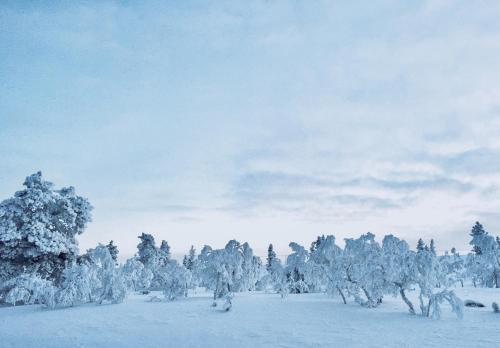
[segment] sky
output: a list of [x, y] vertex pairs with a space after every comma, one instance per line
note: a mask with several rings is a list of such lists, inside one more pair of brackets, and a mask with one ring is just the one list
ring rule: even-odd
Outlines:
[[418, 238], [435, 238], [437, 249], [468, 251], [469, 230], [478, 219], [490, 233], [500, 234], [500, 2], [491, 1], [119, 1], [46, 2], [2, 1], [0, 5], [0, 199], [8, 198], [21, 188], [25, 177], [39, 170], [58, 187], [71, 185], [94, 206], [93, 221], [79, 238], [81, 251], [112, 239], [118, 244], [122, 257], [134, 255], [140, 232], [152, 233], [158, 241], [168, 239], [174, 254], [186, 253], [191, 245], [221, 247], [231, 238], [249, 242], [257, 254], [263, 255], [271, 242], [281, 255], [288, 253], [288, 242], [295, 241], [307, 246], [320, 234], [334, 234], [341, 245], [344, 238], [355, 237], [370, 231], [379, 237], [392, 233], [415, 245]]

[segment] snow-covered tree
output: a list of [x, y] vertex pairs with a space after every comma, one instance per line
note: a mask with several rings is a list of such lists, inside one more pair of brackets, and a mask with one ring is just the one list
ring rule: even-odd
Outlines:
[[464, 259], [458, 253], [455, 248], [451, 248], [451, 253], [445, 252], [446, 253], [438, 258], [443, 268], [451, 282], [454, 283], [459, 282], [462, 287], [466, 276], [466, 272]]
[[113, 244], [113, 240], [112, 240], [106, 245], [113, 260], [116, 262], [118, 261], [118, 252], [119, 254], [118, 248], [117, 246]]
[[195, 266], [196, 260], [196, 251], [193, 245], [191, 247], [187, 256], [186, 267], [188, 270], [192, 271]]
[[417, 247], [416, 248], [417, 252], [420, 251], [425, 250], [426, 245], [425, 244], [424, 242], [420, 237], [417, 243]]
[[191, 273], [189, 288], [194, 289], [199, 283], [197, 267], [198, 269], [198, 261], [196, 255], [196, 251], [194, 247], [195, 246], [191, 246], [189, 251], [187, 255], [185, 255], [183, 261], [183, 266]]
[[142, 233], [138, 238], [142, 241], [137, 245], [139, 261], [143, 263], [146, 267], [155, 268], [158, 266], [159, 260], [159, 253], [157, 247], [155, 246], [155, 242], [154, 237], [150, 234]]
[[216, 304], [216, 300], [223, 297], [230, 296], [232, 292], [237, 291], [236, 285], [241, 282], [243, 271], [242, 267], [243, 263], [243, 256], [240, 243], [235, 240], [231, 240], [226, 245], [224, 249], [217, 249], [215, 250], [208, 246], [205, 246], [198, 257], [198, 262], [197, 273], [202, 286], [214, 291], [214, 304]]
[[[316, 244], [314, 252], [311, 253], [309, 262], [314, 263], [311, 267], [313, 270], [311, 278], [315, 279], [314, 283], [317, 284], [319, 283], [324, 285], [327, 292], [330, 294], [338, 293], [342, 298], [343, 302], [346, 303], [346, 298], [345, 291], [347, 288], [347, 282], [345, 270], [343, 267], [343, 251], [335, 242], [335, 238], [332, 234], [325, 237], [327, 238], [322, 238], [321, 242]], [[308, 282], [313, 282], [310, 278]]]
[[171, 257], [170, 247], [167, 241], [163, 239], [160, 248], [160, 253], [162, 261], [162, 262], [166, 264], [170, 259]]
[[241, 247], [241, 253], [243, 257], [242, 267], [241, 265], [242, 274], [240, 279], [235, 288], [239, 291], [255, 290], [256, 284], [259, 278], [260, 280], [262, 263], [259, 257], [255, 256], [252, 249], [246, 241]]
[[191, 273], [184, 267], [178, 264], [177, 260], [169, 260], [167, 264], [161, 267], [159, 271], [160, 278], [159, 283], [165, 297], [168, 301], [172, 301], [180, 297], [186, 297], [188, 289], [191, 283]]
[[[437, 256], [428, 248], [423, 250], [418, 251], [416, 257], [416, 261], [418, 272], [417, 282], [420, 289], [419, 298], [421, 314], [428, 317], [439, 318], [441, 313], [440, 304], [444, 301], [448, 302], [452, 308], [452, 311], [456, 313], [458, 317], [462, 317], [463, 302], [457, 297], [453, 291], [446, 289], [452, 283]], [[436, 292], [437, 285], [446, 287]]]
[[292, 249], [292, 253], [287, 257], [286, 264], [286, 272], [287, 280], [289, 284], [290, 291], [293, 293], [304, 293], [309, 292], [309, 288], [305, 280], [305, 274], [309, 271], [309, 266], [307, 263], [308, 257], [308, 253], [304, 247], [292, 241], [288, 246]]
[[483, 244], [483, 237], [488, 234], [487, 233], [484, 229], [481, 223], [477, 222], [476, 222], [474, 226], [472, 228], [470, 235], [472, 238], [471, 242], [470, 240], [470, 246], [471, 244], [473, 248], [472, 250], [476, 255], [480, 255], [482, 253], [481, 246], [482, 242]]
[[162, 245], [163, 249], [156, 247], [154, 238], [151, 234], [142, 233], [142, 235], [138, 237], [141, 241], [138, 245], [138, 258], [140, 262], [142, 262], [145, 267], [152, 272], [153, 278], [151, 281], [150, 288], [154, 290], [159, 290], [162, 288], [161, 281], [162, 277], [160, 269], [169, 263], [169, 258], [170, 248], [167, 242], [163, 240]]
[[84, 263], [75, 264], [65, 269], [62, 276], [62, 282], [56, 294], [56, 302], [59, 307], [67, 307], [79, 305], [84, 303], [93, 302], [96, 300], [94, 287], [101, 285], [97, 273], [91, 262], [82, 262]]
[[479, 222], [476, 222], [471, 232], [472, 239], [470, 243], [473, 247], [473, 253], [469, 254], [467, 261], [468, 272], [473, 280], [474, 285], [478, 284], [487, 287], [500, 287], [500, 248], [496, 238], [487, 233]]
[[82, 233], [90, 220], [92, 207], [86, 198], [76, 195], [73, 187], [69, 187], [55, 190], [53, 184], [42, 179], [42, 175], [40, 171], [27, 177], [24, 183], [25, 188], [15, 193], [14, 197], [5, 200], [0, 203], [0, 281], [14, 277], [25, 272], [39, 274], [44, 278], [48, 278], [57, 281], [64, 267], [74, 261], [78, 252], [77, 235]]
[[437, 252], [436, 252], [434, 239], [431, 239], [430, 241], [429, 250], [435, 255], [437, 255]]
[[[381, 303], [384, 291], [384, 275], [382, 263], [382, 251], [380, 245], [376, 242], [372, 233], [368, 233], [356, 239], [345, 239], [346, 245], [344, 251], [344, 260], [346, 273], [346, 277], [349, 283], [348, 293], [354, 297], [355, 301], [364, 306], [371, 307], [377, 306]], [[360, 291], [364, 293], [365, 299], [360, 295]]]
[[416, 253], [411, 250], [406, 242], [392, 235], [386, 235], [383, 240], [382, 245], [382, 263], [386, 289], [390, 293], [394, 295], [399, 294], [408, 307], [411, 314], [416, 314], [413, 304], [406, 295], [406, 291], [411, 290], [418, 278], [418, 271], [416, 261]]
[[280, 259], [276, 257], [276, 253], [274, 252], [272, 244], [270, 244], [268, 250], [268, 255], [266, 261], [265, 273], [261, 280], [261, 286], [265, 289], [270, 287], [279, 294], [283, 298], [287, 296], [289, 292], [289, 285], [287, 281], [286, 273], [285, 268], [282, 264]]
[[122, 272], [128, 289], [135, 291], [142, 289], [146, 289], [150, 287], [151, 282], [153, 278], [153, 274], [151, 270], [147, 268], [135, 257], [134, 258], [128, 259], [125, 264], [122, 268]]
[[273, 263], [276, 259], [276, 254], [275, 252], [272, 244], [269, 244], [266, 261], [266, 268], [269, 272], [271, 268]]

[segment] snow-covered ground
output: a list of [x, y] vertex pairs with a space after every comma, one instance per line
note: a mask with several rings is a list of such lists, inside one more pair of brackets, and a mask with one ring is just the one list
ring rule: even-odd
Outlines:
[[464, 299], [473, 299], [484, 303], [486, 308], [465, 308], [464, 318], [460, 320], [453, 316], [446, 306], [443, 310], [443, 319], [433, 320], [417, 316], [410, 316], [400, 299], [385, 297], [382, 305], [374, 309], [363, 308], [353, 302], [345, 305], [338, 298], [320, 294], [289, 295], [285, 300], [275, 294], [257, 293], [236, 293], [231, 312], [223, 312], [218, 308], [211, 307], [210, 293], [199, 292], [188, 298], [172, 302], [147, 302], [149, 295], [131, 295], [124, 303], [115, 305], [87, 305], [67, 309], [47, 310], [38, 306], [0, 307], [0, 347], [176, 347], [354, 347], [500, 347], [500, 314], [494, 314], [491, 309], [491, 301], [500, 302], [500, 289], [457, 288], [457, 293]]

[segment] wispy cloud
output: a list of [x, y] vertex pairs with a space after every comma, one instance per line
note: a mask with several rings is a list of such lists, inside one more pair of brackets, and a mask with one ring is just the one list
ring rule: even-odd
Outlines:
[[[24, 176], [41, 169], [48, 178], [61, 185], [73, 184], [96, 205], [96, 218], [81, 243], [87, 247], [94, 245], [101, 236], [111, 236], [133, 250], [141, 224], [150, 229], [182, 231], [171, 235], [173, 245], [184, 243], [185, 236], [204, 243], [209, 236], [240, 237], [264, 245], [269, 235], [254, 235], [252, 226], [275, 233], [287, 243], [289, 238], [312, 238], [317, 231], [338, 228], [339, 233], [355, 233], [368, 230], [399, 232], [408, 238], [434, 233], [450, 240], [465, 229], [478, 211], [493, 212], [500, 210], [496, 193], [500, 187], [500, 60], [500, 5], [495, 2], [477, 3], [445, 1], [398, 2], [381, 0], [358, 5], [348, 2], [254, 2], [217, 1], [194, 5], [186, 2], [102, 3], [69, 4], [12, 2], [0, 4], [0, 85], [0, 193], [4, 198], [16, 191]], [[240, 222], [238, 214], [253, 217]], [[292, 236], [279, 231], [295, 229]]]

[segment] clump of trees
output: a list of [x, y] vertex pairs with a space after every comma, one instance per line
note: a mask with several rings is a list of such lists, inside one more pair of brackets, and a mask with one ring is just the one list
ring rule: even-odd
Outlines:
[[[170, 301], [188, 296], [188, 290], [201, 286], [212, 292], [214, 306], [223, 299], [223, 311], [231, 310], [234, 292], [261, 290], [275, 291], [282, 296], [312, 292], [323, 292], [333, 295], [339, 295], [344, 303], [351, 300], [367, 308], [374, 308], [382, 305], [384, 296], [399, 296], [411, 314], [435, 318], [440, 318], [443, 303], [448, 303], [457, 316], [462, 317], [462, 302], [453, 291], [453, 286], [464, 286], [464, 282], [471, 281], [474, 286], [500, 287], [500, 239], [489, 234], [478, 221], [470, 232], [472, 251], [465, 258], [454, 249], [441, 255], [437, 255], [434, 239], [428, 245], [420, 238], [414, 251], [405, 240], [387, 234], [380, 244], [372, 233], [366, 233], [357, 238], [347, 238], [343, 248], [337, 244], [334, 235], [318, 236], [308, 249], [295, 242], [289, 244], [291, 252], [283, 263], [270, 243], [265, 264], [255, 255], [249, 244], [231, 240], [221, 250], [205, 245], [198, 255], [193, 245], [180, 263], [171, 256], [170, 245], [164, 239], [157, 248], [153, 235], [145, 233], [140, 234], [136, 255], [120, 265], [118, 261], [118, 247], [111, 241], [79, 255], [76, 238], [91, 220], [92, 207], [86, 198], [76, 195], [73, 187], [57, 189], [38, 172], [26, 178], [23, 189], [0, 203], [0, 300], [13, 304], [42, 304], [50, 308], [72, 306], [84, 303], [121, 303], [130, 291], [162, 291], [165, 300]], [[415, 290], [415, 296], [408, 296]], [[418, 303], [412, 301], [416, 296]]]

